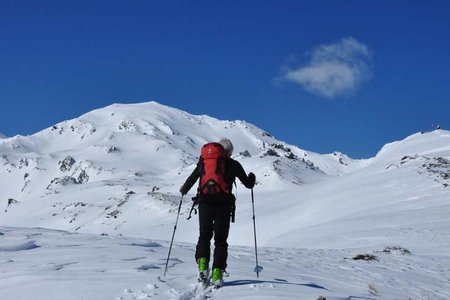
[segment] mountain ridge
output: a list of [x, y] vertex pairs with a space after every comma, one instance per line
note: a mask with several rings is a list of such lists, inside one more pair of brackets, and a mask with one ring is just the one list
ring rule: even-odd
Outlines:
[[[322, 228], [331, 224], [392, 205], [402, 214], [406, 208], [404, 199], [419, 197], [407, 205], [420, 204], [421, 198], [403, 187], [413, 183], [423, 197], [430, 193], [437, 196], [434, 204], [442, 207], [442, 195], [449, 183], [450, 133], [444, 130], [413, 134], [401, 141], [388, 144], [374, 157], [366, 160], [354, 160], [342, 153], [320, 154], [304, 150], [276, 139], [264, 130], [244, 121], [223, 121], [204, 115], [198, 116], [154, 102], [137, 104], [114, 104], [59, 123], [30, 136], [18, 136], [0, 141], [0, 179], [9, 184], [0, 191], [0, 200], [5, 207], [1, 217], [5, 225], [43, 227], [73, 231], [164, 239], [170, 230], [177, 204], [181, 199], [177, 189], [195, 167], [202, 144], [226, 136], [233, 141], [236, 151], [233, 156], [241, 162], [247, 172], [252, 171], [257, 175], [256, 191], [261, 212], [262, 245], [324, 246], [323, 239], [317, 243], [316, 237], [306, 232], [304, 228]], [[247, 232], [249, 224], [240, 221], [251, 217], [247, 191], [238, 184], [238, 204], [237, 221], [233, 230]], [[189, 221], [180, 229], [183, 242], [195, 239], [197, 224]], [[231, 242], [246, 245], [250, 242], [245, 235], [237, 234], [230, 237]], [[189, 209], [190, 201], [185, 198], [182, 213], [184, 217]], [[280, 224], [282, 231], [272, 230], [269, 224]], [[328, 245], [337, 240], [325, 234]], [[346, 228], [341, 233], [351, 235], [355, 232]], [[381, 210], [375, 218], [384, 218]], [[325, 235], [313, 229], [317, 236]], [[380, 195], [389, 195], [380, 201]], [[194, 187], [188, 196], [195, 194]]]

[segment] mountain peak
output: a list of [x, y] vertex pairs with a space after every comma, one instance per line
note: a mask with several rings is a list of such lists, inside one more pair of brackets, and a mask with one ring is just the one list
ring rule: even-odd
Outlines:
[[439, 129], [431, 131], [415, 133], [401, 140], [393, 142], [387, 144], [380, 150], [376, 156], [376, 159], [391, 160], [396, 160], [407, 155], [424, 155], [435, 154], [440, 155], [438, 153], [450, 151], [450, 131]]

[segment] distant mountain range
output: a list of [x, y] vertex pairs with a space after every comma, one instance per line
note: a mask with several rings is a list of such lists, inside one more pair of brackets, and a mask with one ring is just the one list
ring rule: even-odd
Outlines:
[[[436, 201], [441, 201], [442, 193], [448, 193], [450, 162], [450, 132], [442, 130], [415, 134], [402, 141], [391, 143], [383, 147], [376, 157], [364, 160], [355, 160], [342, 153], [318, 154], [278, 140], [269, 133], [245, 121], [223, 121], [204, 115], [198, 116], [154, 102], [135, 104], [116, 104], [90, 112], [75, 119], [62, 122], [30, 136], [17, 136], [0, 141], [0, 180], [5, 183], [0, 191], [1, 225], [50, 228], [92, 233], [148, 237], [164, 239], [172, 229], [174, 216], [180, 196], [178, 189], [193, 169], [199, 156], [199, 150], [204, 143], [226, 137], [233, 141], [235, 150], [233, 157], [241, 162], [247, 172], [252, 171], [258, 176], [255, 191], [258, 198], [260, 224], [262, 228], [261, 241], [268, 245], [286, 245], [291, 246], [324, 244], [311, 235], [327, 223], [355, 217], [368, 212], [375, 212], [383, 207], [400, 211], [406, 209], [398, 203], [428, 193]], [[246, 229], [250, 212], [248, 191], [238, 183], [238, 207], [236, 229]], [[182, 225], [180, 239], [186, 241], [196, 240], [197, 221], [189, 221]], [[231, 239], [240, 244], [249, 244], [248, 237], [236, 233]], [[184, 197], [183, 213], [184, 217], [190, 207], [190, 199]], [[345, 227], [341, 234], [346, 235], [353, 228]], [[381, 211], [372, 218], [387, 216]], [[309, 230], [305, 240], [305, 227]], [[194, 187], [189, 195], [196, 193]], [[331, 234], [326, 240], [332, 242]]]

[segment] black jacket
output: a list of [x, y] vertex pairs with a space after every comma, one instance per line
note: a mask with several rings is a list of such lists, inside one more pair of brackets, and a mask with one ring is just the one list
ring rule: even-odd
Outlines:
[[[226, 170], [224, 179], [227, 184], [230, 188], [230, 194], [232, 191], [232, 187], [236, 177], [241, 181], [244, 186], [250, 189], [254, 187], [256, 178], [254, 174], [250, 173], [248, 177], [242, 166], [239, 162], [229, 157], [226, 162]], [[196, 167], [188, 178], [182, 187], [180, 191], [183, 195], [187, 193], [192, 187], [200, 177], [200, 161]]]

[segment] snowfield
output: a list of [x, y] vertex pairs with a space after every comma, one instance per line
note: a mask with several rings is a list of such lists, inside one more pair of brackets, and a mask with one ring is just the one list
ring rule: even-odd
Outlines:
[[[229, 253], [229, 266], [225, 286], [217, 290], [203, 290], [196, 284], [195, 263], [193, 258], [194, 244], [175, 243], [167, 276], [163, 276], [169, 242], [130, 238], [80, 234], [45, 229], [1, 227], [0, 267], [0, 288], [2, 299], [196, 299], [318, 299], [322, 297], [329, 299], [448, 299], [450, 290], [449, 275], [450, 259], [447, 254], [417, 254], [400, 247], [345, 249], [318, 249], [263, 247], [259, 249], [259, 262], [264, 268], [258, 280], [253, 270], [255, 264], [253, 247], [231, 246]], [[357, 256], [368, 254], [375, 256], [374, 260], [354, 260]]]
[[[0, 195], [0, 299], [249, 299], [450, 299], [450, 201], [450, 132], [445, 130], [416, 133], [402, 140], [386, 144], [374, 158], [355, 160], [342, 153], [318, 154], [278, 140], [263, 130], [243, 121], [221, 121], [208, 116], [198, 116], [153, 102], [130, 105], [116, 104], [90, 112], [78, 118], [62, 122], [31, 136], [19, 136], [0, 139], [0, 178], [3, 183]], [[240, 161], [246, 170], [256, 173], [258, 184], [254, 187], [259, 264], [265, 268], [256, 279], [251, 199], [250, 192], [238, 182], [236, 222], [230, 229], [229, 268], [225, 286], [218, 290], [201, 290], [196, 283], [196, 265], [193, 259], [198, 228], [197, 218], [186, 220], [194, 190], [181, 200], [178, 189], [195, 166], [201, 146], [207, 141], [217, 141], [222, 137], [231, 138], [235, 148], [234, 158]], [[167, 275], [163, 276], [170, 241], [180, 200], [182, 207]]]

